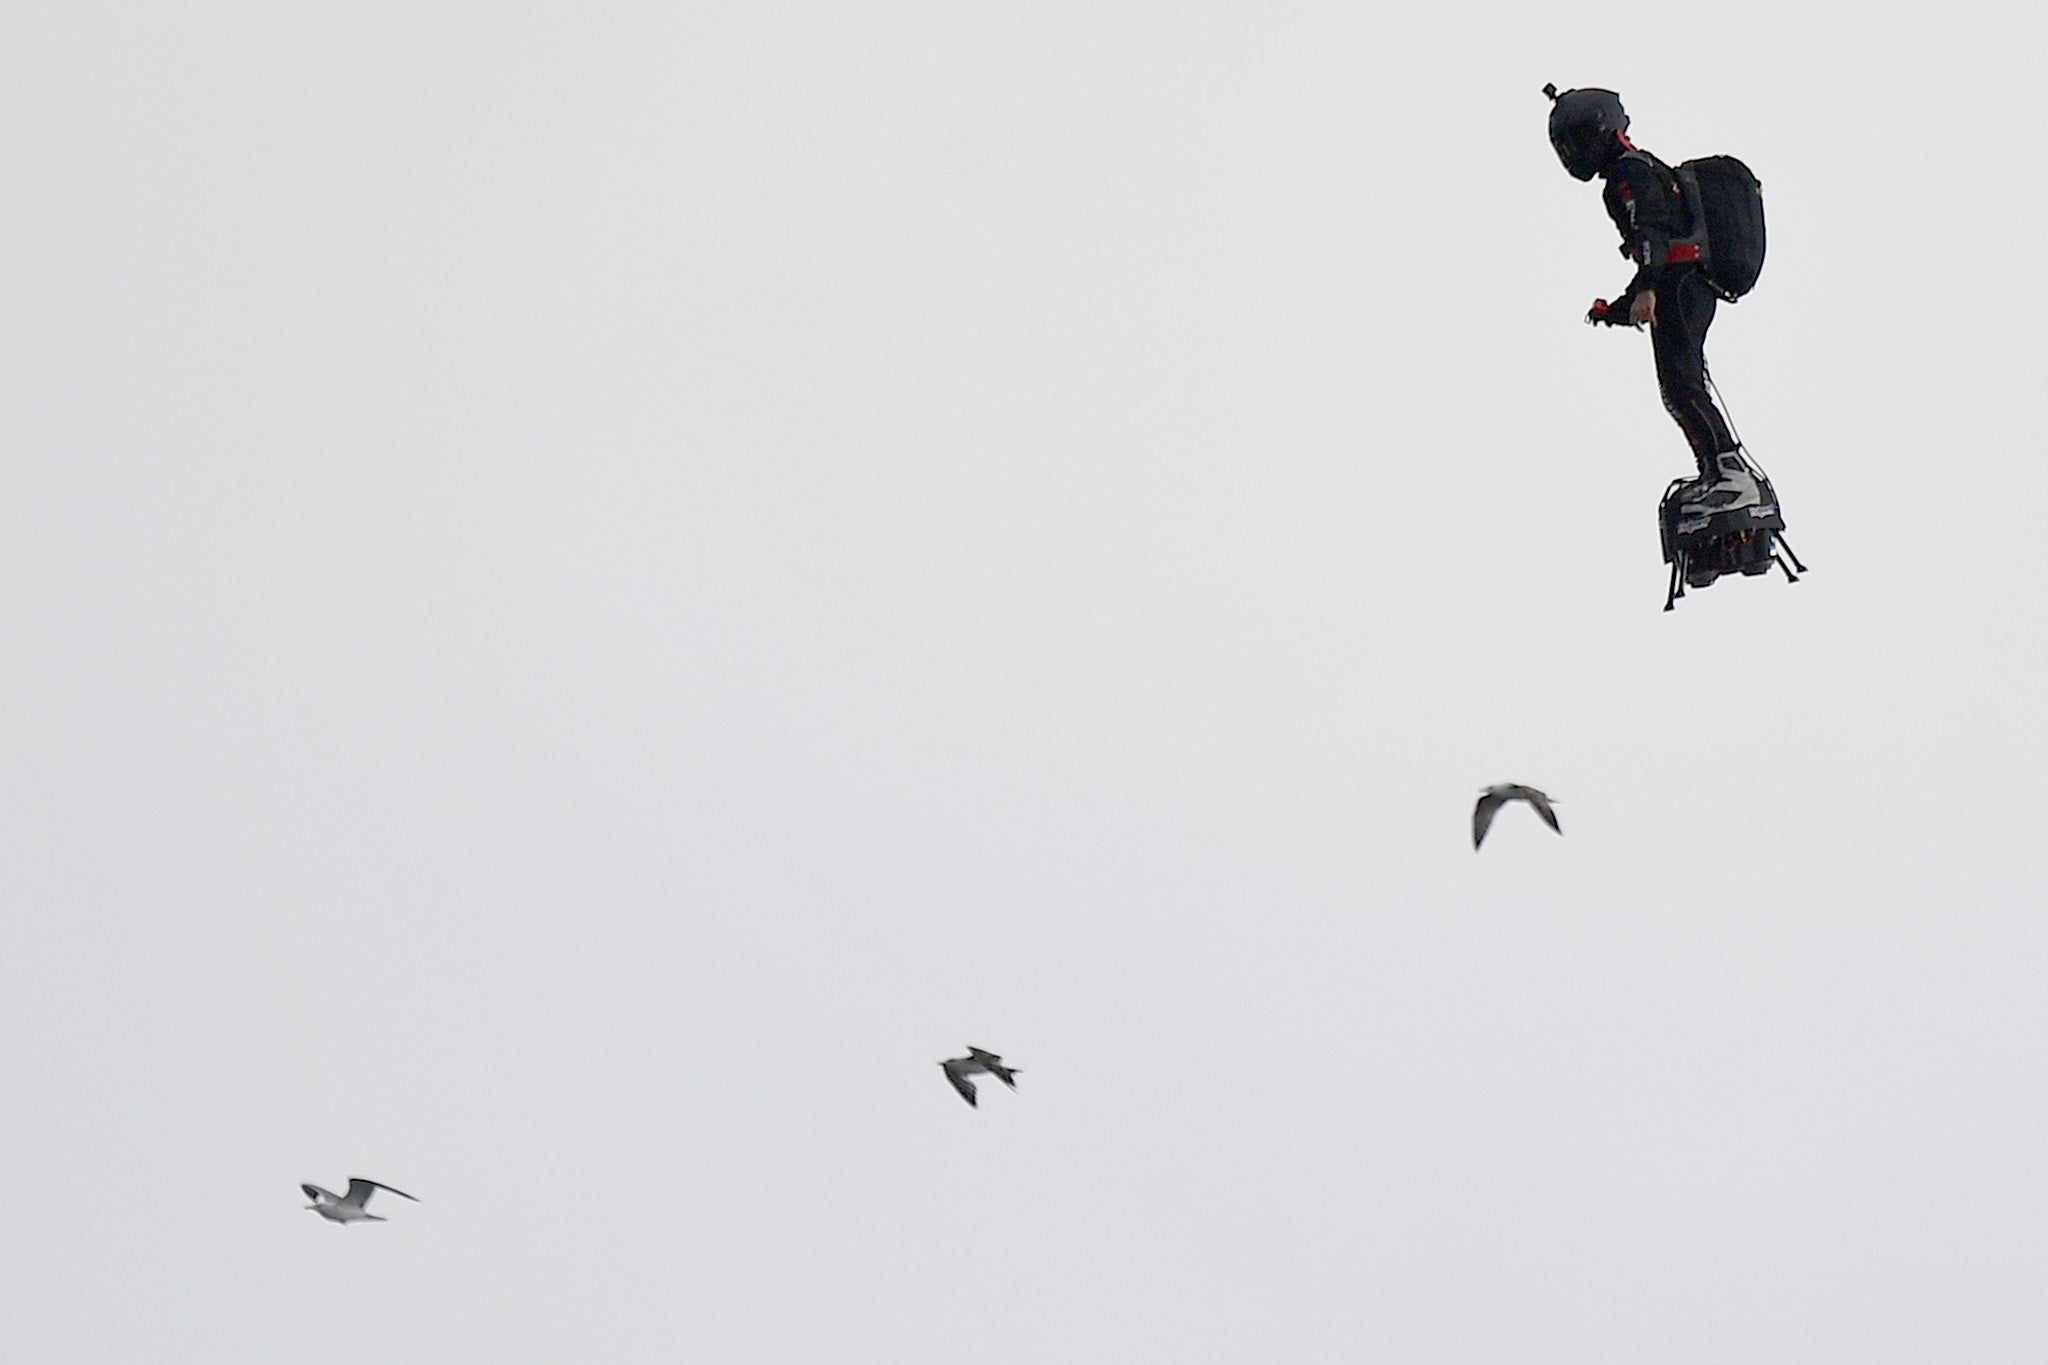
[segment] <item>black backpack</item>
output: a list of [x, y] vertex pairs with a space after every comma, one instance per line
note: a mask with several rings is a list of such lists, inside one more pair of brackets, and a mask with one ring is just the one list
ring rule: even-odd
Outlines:
[[1760, 182], [1743, 162], [1730, 156], [1710, 156], [1681, 162], [1675, 172], [1690, 215], [1691, 231], [1683, 241], [1698, 246], [1702, 273], [1722, 298], [1733, 303], [1752, 289], [1763, 266], [1766, 245], [1765, 224]]

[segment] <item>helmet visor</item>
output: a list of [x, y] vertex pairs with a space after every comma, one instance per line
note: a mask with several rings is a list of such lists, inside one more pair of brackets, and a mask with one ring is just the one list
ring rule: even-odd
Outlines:
[[1621, 147], [1614, 133], [1599, 124], [1580, 122], [1553, 130], [1551, 138], [1554, 149], [1565, 169], [1580, 181], [1590, 180], [1620, 153]]

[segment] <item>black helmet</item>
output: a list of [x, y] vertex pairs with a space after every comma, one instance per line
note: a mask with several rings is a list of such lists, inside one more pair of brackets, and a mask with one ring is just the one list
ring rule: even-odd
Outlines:
[[1549, 118], [1549, 139], [1564, 168], [1580, 181], [1588, 181], [1621, 155], [1623, 148], [1618, 136], [1630, 123], [1617, 93], [1599, 88], [1573, 89], [1560, 94], [1554, 85], [1546, 85], [1543, 92], [1554, 101]]

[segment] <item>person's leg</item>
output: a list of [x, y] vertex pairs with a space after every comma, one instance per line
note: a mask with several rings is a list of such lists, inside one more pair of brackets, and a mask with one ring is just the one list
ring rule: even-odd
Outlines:
[[1662, 401], [1688, 441], [1704, 480], [1711, 480], [1718, 476], [1717, 454], [1738, 448], [1734, 435], [1708, 393], [1703, 345], [1716, 310], [1716, 298], [1695, 269], [1679, 272], [1666, 291], [1659, 291], [1658, 320], [1652, 331], [1653, 352]]

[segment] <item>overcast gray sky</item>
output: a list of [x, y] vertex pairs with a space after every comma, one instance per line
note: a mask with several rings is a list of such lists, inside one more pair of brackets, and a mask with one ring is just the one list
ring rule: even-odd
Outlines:
[[[1378, 5], [217, 3], [0, 8], [0, 479], [0, 1154], [0, 1344], [31, 1362], [1420, 1362], [2039, 1361], [2048, 1349], [2048, 933], [2040, 849], [2044, 466], [2039, 7]], [[1708, 353], [1739, 430], [1776, 481], [1809, 581], [1727, 580], [1663, 616], [1653, 507], [1689, 457], [1657, 401], [1646, 338], [1578, 323], [1628, 278], [1594, 188], [1565, 176], [1544, 141], [1544, 81], [1620, 89], [1641, 143], [1668, 159], [1734, 152], [1764, 180], [1772, 253], [1758, 290], [1716, 323]], [[383, 1225], [339, 1228], [306, 1214], [295, 1186], [355, 1174], [410, 1190]], [[1478, 787], [1513, 779], [1557, 794], [1565, 838], [1510, 809], [1475, 858], [1467, 818]], [[973, 1043], [1025, 1068], [969, 1111], [932, 1064]]]

